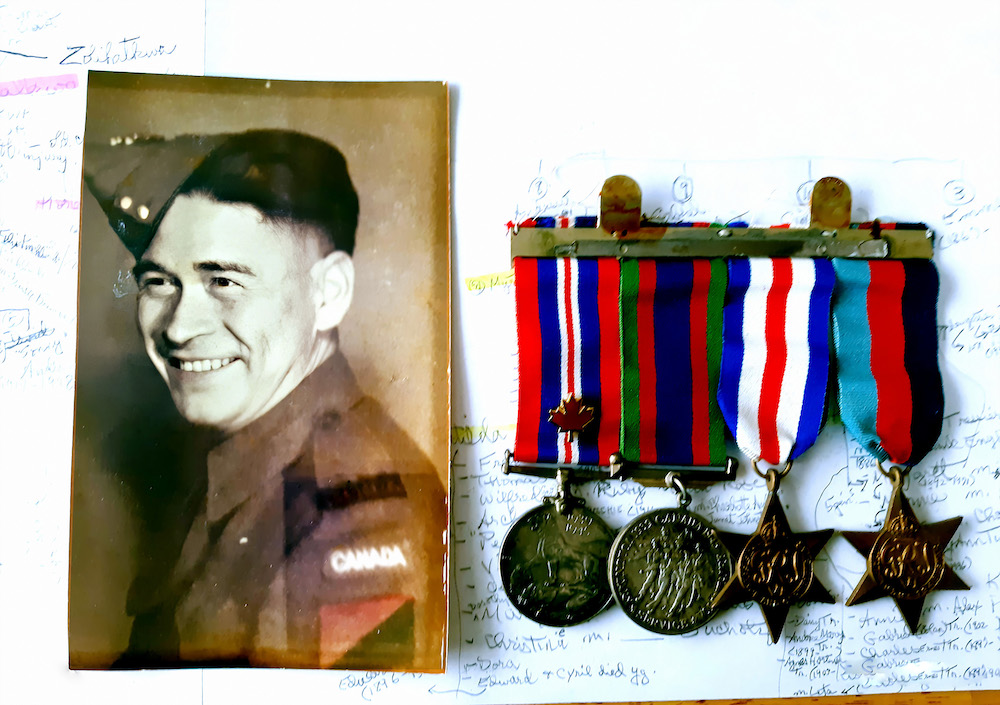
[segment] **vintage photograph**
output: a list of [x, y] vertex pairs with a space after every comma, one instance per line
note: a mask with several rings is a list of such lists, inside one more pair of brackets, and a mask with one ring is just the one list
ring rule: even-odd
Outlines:
[[71, 669], [243, 666], [443, 671], [445, 649], [450, 336], [449, 277], [449, 115], [447, 86], [441, 83], [319, 83], [91, 72], [88, 86], [81, 227], [79, 324], [71, 532], [69, 642]]

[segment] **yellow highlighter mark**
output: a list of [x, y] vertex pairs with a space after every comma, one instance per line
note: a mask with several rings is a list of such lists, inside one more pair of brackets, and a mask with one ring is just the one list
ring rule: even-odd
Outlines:
[[512, 285], [514, 280], [514, 271], [511, 269], [506, 271], [487, 274], [466, 278], [465, 283], [468, 290], [477, 293], [487, 291], [499, 287], [507, 287]]

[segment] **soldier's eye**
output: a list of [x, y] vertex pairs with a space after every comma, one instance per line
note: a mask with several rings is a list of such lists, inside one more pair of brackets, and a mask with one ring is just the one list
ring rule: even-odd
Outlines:
[[224, 277], [213, 277], [211, 280], [211, 285], [218, 287], [228, 287], [239, 286], [236, 282], [228, 278]]
[[138, 281], [138, 285], [141, 292], [156, 294], [165, 294], [173, 290], [174, 286], [173, 281], [163, 275], [149, 274], [143, 274]]

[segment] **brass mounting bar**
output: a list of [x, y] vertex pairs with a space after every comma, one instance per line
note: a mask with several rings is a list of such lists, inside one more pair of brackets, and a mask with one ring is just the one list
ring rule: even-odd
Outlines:
[[508, 451], [506, 455], [503, 470], [505, 474], [513, 473], [555, 480], [560, 470], [569, 472], [574, 482], [581, 482], [601, 480], [635, 480], [647, 485], [667, 486], [670, 482], [669, 476], [679, 477], [687, 486], [701, 486], [735, 479], [739, 461], [729, 456], [723, 465], [688, 466], [684, 465], [657, 465], [633, 463], [615, 456], [608, 465], [579, 465], [552, 463], [532, 463], [512, 460], [512, 454]]
[[645, 227], [634, 234], [621, 238], [615, 238], [598, 228], [520, 228], [511, 241], [511, 257], [606, 257], [631, 258], [654, 257], [770, 257], [878, 258], [931, 258], [933, 253], [933, 233], [928, 230], [882, 230], [877, 238], [872, 236], [873, 230], [842, 228], [834, 230], [774, 228], [689, 228]]
[[662, 258], [767, 257], [884, 258], [932, 258], [934, 233], [923, 224], [883, 223], [877, 220], [852, 226], [850, 222], [850, 191], [846, 184], [833, 177], [820, 178], [813, 190], [811, 221], [809, 228], [771, 227], [767, 228], [698, 223], [693, 227], [680, 227], [645, 221], [638, 215], [641, 196], [638, 185], [628, 177], [616, 176], [607, 180], [602, 191], [601, 216], [596, 227], [557, 227], [513, 226], [511, 241], [511, 257], [573, 257]]

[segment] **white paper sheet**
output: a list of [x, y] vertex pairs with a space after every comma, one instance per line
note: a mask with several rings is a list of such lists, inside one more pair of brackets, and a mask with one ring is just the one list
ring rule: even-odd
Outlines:
[[151, 690], [145, 700], [171, 702], [200, 691], [200, 673], [169, 676], [170, 686], [158, 687], [165, 677], [158, 674], [127, 674], [113, 678], [68, 672], [66, 622], [73, 394], [75, 372], [78, 238], [83, 134], [88, 70], [139, 71], [201, 74], [204, 68], [204, 2], [189, 0], [156, 7], [118, 0], [100, 3], [56, 2], [10, 2], [0, 5], [0, 699], [10, 703], [57, 699], [85, 684], [79, 695], [84, 701], [111, 702], [123, 700], [139, 683]]
[[[548, 702], [810, 695], [1000, 687], [1000, 516], [995, 508], [1000, 490], [1000, 285], [995, 274], [1000, 208], [1000, 136], [995, 127], [1000, 108], [1000, 7], [991, 2], [958, 2], [920, 9], [911, 3], [807, 5], [792, 2], [605, 5], [513, 2], [476, 10], [465, 4], [361, 3], [327, 8], [311, 3], [229, 3], [212, 0], [208, 8], [208, 73], [333, 80], [443, 79], [453, 83], [454, 422], [452, 626], [446, 675], [224, 670], [125, 674], [70, 673], [65, 670], [65, 611], [75, 274], [72, 270], [79, 183], [61, 173], [63, 153], [70, 173], [73, 151], [43, 150], [34, 177], [28, 158], [0, 186], [0, 226], [30, 236], [46, 256], [10, 241], [0, 246], [0, 308], [16, 310], [0, 334], [15, 351], [62, 341], [62, 357], [50, 346], [38, 378], [34, 362], [0, 363], [0, 483], [0, 685], [17, 693], [65, 693], [92, 702], [270, 702], [302, 699], [344, 702]], [[551, 483], [500, 474], [502, 453], [511, 446], [516, 395], [514, 327], [507, 220], [543, 212], [595, 213], [600, 182], [613, 173], [628, 173], [644, 187], [644, 207], [687, 219], [747, 219], [765, 224], [805, 218], [801, 186], [828, 174], [842, 177], [853, 189], [855, 219], [924, 220], [937, 232], [936, 260], [942, 281], [939, 321], [947, 419], [937, 449], [913, 472], [907, 493], [921, 521], [966, 516], [946, 557], [973, 590], [935, 593], [927, 600], [923, 633], [911, 637], [888, 599], [846, 609], [842, 604], [864, 570], [864, 559], [838, 536], [821, 555], [818, 572], [839, 603], [795, 607], [778, 644], [769, 646], [757, 605], [732, 608], [693, 635], [660, 638], [633, 625], [615, 606], [587, 625], [557, 631], [518, 618], [499, 588], [496, 550], [509, 523], [552, 491]], [[839, 425], [830, 425], [782, 487], [792, 527], [871, 530], [880, 525], [889, 487]], [[200, 50], [200, 28], [173, 8], [162, 16], [127, 17], [124, 5], [89, 23], [67, 5], [53, 26], [9, 36], [18, 12], [0, 6], [3, 49], [53, 57], [39, 61], [0, 54], [0, 81], [64, 74], [59, 52], [84, 43], [100, 59], [108, 42], [139, 35], [151, 43]], [[749, 533], [755, 526], [766, 490], [745, 467], [736, 483], [696, 494], [693, 508], [724, 529]], [[14, 99], [0, 97], [0, 137], [19, 126], [42, 139], [81, 134], [82, 108], [74, 102], [72, 127], [10, 114], [82, 95], [82, 85]], [[598, 485], [585, 495], [618, 528], [638, 513], [671, 503], [668, 493], [628, 485]], [[9, 174], [0, 154], [0, 179]]]
[[[478, 358], [491, 375], [466, 378], [470, 406], [469, 427], [456, 432], [454, 508], [456, 575], [453, 583], [460, 614], [459, 662], [452, 683], [485, 702], [532, 702], [544, 687], [556, 697], [563, 687], [595, 700], [794, 696], [997, 687], [997, 631], [1000, 621], [998, 514], [1000, 423], [997, 368], [1000, 289], [982, 258], [981, 232], [997, 230], [999, 195], [989, 170], [973, 176], [967, 163], [935, 159], [873, 160], [814, 158], [699, 161], [621, 159], [580, 155], [549, 164], [522, 181], [532, 195], [517, 204], [525, 214], [558, 213], [565, 202], [593, 213], [598, 204], [590, 194], [595, 161], [609, 173], [649, 174], [644, 183], [686, 183], [691, 200], [644, 201], [644, 209], [674, 210], [671, 219], [723, 221], [736, 218], [760, 225], [808, 219], [808, 208], [795, 197], [801, 186], [820, 176], [836, 174], [853, 186], [856, 220], [880, 216], [906, 221], [925, 220], [937, 231], [938, 263], [944, 283], [939, 313], [942, 369], [946, 382], [946, 425], [936, 448], [911, 474], [907, 495], [924, 523], [964, 514], [965, 519], [946, 557], [973, 589], [968, 592], [936, 592], [928, 599], [920, 633], [911, 636], [889, 598], [849, 608], [843, 605], [864, 572], [866, 560], [837, 535], [820, 555], [817, 575], [838, 599], [835, 605], [808, 604], [792, 608], [779, 644], [771, 645], [757, 604], [726, 610], [694, 634], [661, 637], [641, 630], [614, 607], [588, 624], [564, 630], [541, 627], [519, 617], [498, 587], [497, 548], [509, 523], [555, 489], [554, 483], [499, 474], [504, 450], [512, 447], [515, 377], [512, 339], [496, 331], [514, 329], [511, 285], [466, 280], [459, 304], [467, 358]], [[794, 530], [876, 530], [881, 526], [890, 489], [866, 452], [832, 423], [784, 481], [781, 496]], [[692, 509], [723, 530], [749, 534], [755, 529], [767, 490], [741, 457], [741, 471], [732, 486], [696, 492]], [[677, 504], [668, 491], [604, 482], [584, 494], [615, 528], [647, 510]], [[476, 404], [487, 397], [494, 406]], [[966, 196], [955, 198], [960, 184]]]

